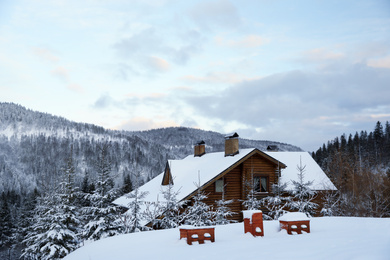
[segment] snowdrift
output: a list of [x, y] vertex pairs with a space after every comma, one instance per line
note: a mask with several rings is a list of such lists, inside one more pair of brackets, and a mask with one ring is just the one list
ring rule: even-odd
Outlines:
[[189, 260], [194, 259], [212, 259], [216, 260], [239, 259], [297, 259], [301, 260], [310, 259], [338, 260], [345, 259], [369, 259], [388, 260], [390, 255], [390, 219], [338, 217], [324, 217], [320, 218], [311, 218], [311, 234], [289, 235], [284, 231], [279, 231], [279, 221], [264, 221], [265, 237], [255, 237], [248, 233], [244, 234], [243, 223], [233, 224], [222, 226], [216, 226], [215, 233], [215, 243], [207, 242], [202, 245], [196, 243], [191, 246], [187, 245], [185, 240], [179, 240], [179, 229], [174, 229], [143, 232], [112, 237], [88, 244], [65, 257], [66, 260], [78, 260], [85, 259], [100, 260], [114, 259], [118, 260], [133, 259], [153, 259], [166, 260], [184, 259]]

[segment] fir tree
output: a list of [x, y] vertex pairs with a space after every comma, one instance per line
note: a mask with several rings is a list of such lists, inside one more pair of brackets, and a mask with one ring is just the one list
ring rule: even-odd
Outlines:
[[297, 172], [298, 177], [298, 181], [292, 180], [293, 188], [291, 191], [293, 198], [289, 205], [291, 209], [306, 213], [309, 216], [315, 213], [314, 211], [319, 205], [311, 201], [315, 198], [316, 192], [309, 187], [313, 184], [313, 181], [307, 181], [306, 183], [304, 179], [305, 175], [305, 166], [302, 165], [302, 160], [297, 166], [298, 174]]
[[261, 205], [263, 205], [267, 210], [269, 212], [263, 215], [265, 219], [272, 219], [276, 220], [287, 212], [287, 208], [291, 202], [291, 198], [290, 196], [286, 196], [282, 195], [286, 192], [287, 183], [282, 184], [278, 183], [279, 184], [273, 184], [272, 187], [274, 195], [275, 196], [268, 196], [262, 199], [261, 201]]
[[246, 198], [247, 199], [243, 200], [242, 204], [246, 209], [247, 210], [259, 210], [261, 207], [261, 201], [257, 199], [255, 194], [254, 187], [253, 169], [252, 168], [251, 173], [250, 180], [245, 180], [245, 182]]
[[214, 223], [217, 225], [223, 225], [231, 223], [236, 221], [230, 219], [230, 217], [237, 213], [232, 212], [229, 206], [233, 201], [234, 200], [225, 200], [225, 191], [226, 185], [224, 185], [222, 189], [222, 196], [221, 200], [217, 200], [216, 203], [215, 219]]
[[198, 186], [197, 187], [197, 191], [196, 195], [193, 196], [192, 201], [192, 205], [188, 206], [185, 212], [183, 217], [184, 219], [184, 224], [188, 225], [199, 226], [208, 226], [213, 224], [213, 221], [215, 214], [210, 206], [203, 202], [203, 200], [207, 199], [207, 194], [206, 196], [202, 190], [201, 192], [200, 185], [200, 180], [199, 183], [194, 185]]
[[22, 257], [36, 259], [53, 259], [62, 258], [80, 246], [80, 241], [78, 234], [80, 231], [80, 221], [74, 201], [76, 190], [74, 183], [74, 171], [72, 155], [72, 148], [71, 153], [67, 161], [63, 171], [63, 180], [60, 184], [59, 188], [55, 189], [48, 195], [39, 198], [39, 203], [35, 209], [36, 213], [33, 217], [32, 226], [30, 227], [25, 240], [26, 247], [23, 251]]
[[172, 183], [162, 187], [161, 192], [163, 196], [164, 201], [160, 203], [160, 211], [163, 215], [161, 219], [157, 219], [153, 222], [160, 228], [167, 229], [171, 228], [175, 228], [179, 226], [180, 222], [180, 212], [183, 206], [187, 202], [177, 200], [177, 196], [179, 193], [179, 191], [174, 191], [174, 187]]
[[84, 220], [88, 223], [84, 226], [83, 237], [88, 240], [99, 240], [99, 239], [123, 233], [124, 229], [118, 216], [118, 208], [111, 203], [117, 196], [117, 191], [113, 187], [113, 181], [111, 177], [111, 162], [108, 155], [109, 144], [105, 142], [99, 149], [99, 154], [97, 162], [96, 160], [97, 176], [96, 188], [92, 194], [86, 194], [85, 198], [90, 206], [84, 207], [83, 210], [84, 215], [88, 217]]
[[140, 173], [137, 173], [135, 177], [135, 189], [131, 193], [126, 196], [130, 199], [131, 199], [130, 203], [128, 205], [129, 210], [124, 214], [127, 214], [126, 218], [128, 219], [127, 228], [126, 228], [130, 233], [144, 231], [150, 229], [142, 224], [142, 223], [145, 218], [145, 212], [142, 211], [142, 206], [146, 204], [144, 200], [148, 193], [147, 192], [143, 192], [139, 190], [139, 185]]

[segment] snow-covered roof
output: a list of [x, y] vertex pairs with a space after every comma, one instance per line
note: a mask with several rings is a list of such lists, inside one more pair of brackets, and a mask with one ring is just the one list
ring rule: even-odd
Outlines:
[[[181, 160], [169, 160], [168, 162], [173, 182], [173, 191], [176, 192], [178, 191], [177, 200], [182, 200], [197, 190], [197, 185], [203, 186], [248, 155], [257, 149], [253, 148], [248, 149], [242, 149], [234, 156], [225, 156], [225, 152], [207, 153], [200, 157], [194, 157], [194, 155], [190, 155]], [[292, 189], [291, 180], [297, 180], [297, 166], [302, 160], [302, 165], [306, 165], [305, 181], [314, 181], [311, 188], [317, 190], [335, 190], [336, 188], [314, 160], [307, 152], [262, 152], [271, 158], [268, 159], [274, 160], [274, 159], [287, 166], [282, 172], [281, 183], [288, 182], [287, 188]], [[143, 200], [153, 202], [158, 201], [163, 202], [162, 190], [167, 188], [167, 186], [161, 186], [164, 174], [163, 172], [139, 188], [141, 192], [146, 192], [149, 194]], [[131, 200], [125, 195], [114, 201], [115, 204], [121, 205], [126, 207]]]
[[282, 169], [280, 183], [287, 183], [287, 190], [291, 190], [293, 187], [291, 180], [298, 181], [298, 170], [297, 168], [302, 161], [302, 166], [305, 166], [304, 177], [304, 182], [313, 181], [313, 182], [310, 188], [314, 190], [337, 190], [337, 189], [324, 172], [311, 156], [308, 152], [271, 152], [265, 151], [265, 153], [279, 161], [283, 163], [288, 166], [284, 169]]

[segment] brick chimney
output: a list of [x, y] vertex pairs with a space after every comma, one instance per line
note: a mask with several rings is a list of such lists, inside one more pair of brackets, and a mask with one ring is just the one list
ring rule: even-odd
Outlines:
[[205, 143], [203, 140], [201, 141], [196, 142], [195, 146], [194, 147], [194, 157], [200, 157], [205, 154]]
[[235, 132], [236, 133], [229, 134], [225, 136], [225, 157], [228, 156], [233, 156], [239, 153], [239, 138], [238, 140], [239, 135]]

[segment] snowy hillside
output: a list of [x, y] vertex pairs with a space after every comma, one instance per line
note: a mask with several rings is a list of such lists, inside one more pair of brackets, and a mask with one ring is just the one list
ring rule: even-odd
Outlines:
[[216, 238], [215, 244], [207, 241], [203, 246], [196, 243], [191, 246], [187, 245], [185, 239], [179, 240], [179, 230], [175, 229], [143, 232], [117, 236], [101, 240], [87, 245], [77, 250], [63, 259], [70, 260], [77, 260], [84, 259], [99, 260], [114, 259], [118, 260], [125, 259], [157, 259], [162, 260], [189, 259], [212, 259], [217, 260], [240, 259], [297, 259], [301, 260], [310, 259], [330, 259], [334, 260], [355, 259], [388, 260], [390, 255], [390, 219], [338, 217], [311, 218], [311, 234], [289, 235], [284, 231], [279, 231], [279, 221], [264, 221], [264, 228], [265, 236], [255, 238], [249, 234], [244, 234], [243, 223], [233, 224], [222, 226], [216, 226], [215, 234]]
[[[61, 173], [61, 168], [70, 151], [70, 145], [73, 145], [73, 157], [76, 169], [76, 182], [79, 187], [87, 174], [90, 181], [96, 178], [95, 162], [97, 159], [97, 152], [102, 145], [107, 142], [111, 143], [109, 154], [112, 165], [112, 174], [116, 176], [115, 183], [120, 188], [126, 175], [128, 174], [133, 178], [134, 172], [140, 172], [142, 177], [141, 182], [147, 181], [161, 173], [165, 166], [167, 159], [181, 159], [193, 152], [193, 144], [200, 139], [206, 141], [206, 152], [224, 151], [224, 135], [219, 133], [183, 127], [175, 127], [143, 131], [117, 131], [105, 129], [99, 126], [71, 121], [64, 118], [27, 109], [22, 106], [11, 103], [0, 103], [0, 192], [14, 191], [19, 194], [32, 192], [36, 187], [40, 192], [44, 183], [47, 186], [53, 185], [57, 182], [57, 178]], [[295, 146], [271, 141], [264, 141], [240, 139], [240, 148], [255, 147], [263, 151], [269, 145], [277, 145], [282, 151], [300, 151], [301, 149]]]

